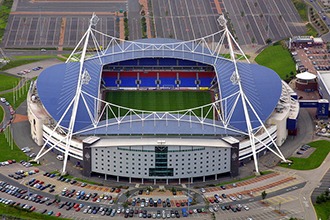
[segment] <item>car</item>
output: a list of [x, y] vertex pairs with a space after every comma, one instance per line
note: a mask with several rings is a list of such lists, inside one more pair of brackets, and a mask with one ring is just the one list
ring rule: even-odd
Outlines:
[[61, 213], [59, 212], [58, 213], [57, 212], [55, 216], [57, 217], [60, 217], [61, 215]]
[[250, 208], [246, 205], [244, 205], [243, 207], [247, 212], [249, 209]]
[[304, 152], [299, 150], [298, 152], [297, 150], [297, 154], [300, 155], [304, 154]]
[[47, 211], [47, 209], [43, 209], [45, 210], [41, 211], [41, 214], [45, 214]]
[[48, 212], [47, 215], [49, 215], [49, 216], [53, 214], [53, 211], [52, 210]]

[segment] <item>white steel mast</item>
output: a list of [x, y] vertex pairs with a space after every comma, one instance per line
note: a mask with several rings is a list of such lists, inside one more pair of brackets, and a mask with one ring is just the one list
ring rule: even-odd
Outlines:
[[[233, 42], [243, 55], [247, 59], [245, 55], [229, 31], [227, 25], [227, 21], [222, 14], [218, 19], [219, 24], [225, 28], [225, 33], [228, 43], [230, 53], [230, 57], [234, 65], [234, 71], [231, 77], [232, 84], [237, 84], [239, 88], [240, 97], [242, 101], [242, 105], [244, 112], [245, 121], [246, 121], [247, 130], [251, 145], [256, 174], [260, 173], [259, 171], [257, 154], [255, 142], [256, 137], [254, 133], [248, 109], [248, 105], [251, 108], [253, 113], [257, 118], [259, 122], [264, 129], [270, 139], [271, 139], [272, 143], [278, 151], [279, 155], [275, 154], [278, 156], [284, 161], [287, 161], [279, 149], [272, 137], [256, 112], [253, 106], [252, 106], [244, 92], [242, 85], [240, 76], [237, 64], [233, 46]], [[266, 145], [266, 148], [270, 149], [271, 148]], [[274, 152], [273, 150], [270, 151]]]

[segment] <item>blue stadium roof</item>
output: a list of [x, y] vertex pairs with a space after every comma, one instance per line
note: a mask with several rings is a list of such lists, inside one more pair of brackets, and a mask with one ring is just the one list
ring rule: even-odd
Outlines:
[[[201, 46], [197, 46], [192, 42], [186, 42], [170, 39], [145, 39], [132, 42], [124, 42], [108, 48], [104, 55], [100, 58], [95, 56], [86, 60], [83, 67], [91, 76], [89, 83], [82, 86], [82, 90], [94, 97], [99, 97], [102, 68], [104, 65], [127, 60], [146, 58], [171, 58], [188, 60], [213, 66], [217, 76], [222, 98], [227, 97], [239, 91], [238, 85], [232, 83], [230, 79], [234, 71], [234, 64], [230, 60], [220, 57], [214, 56], [211, 51]], [[38, 79], [37, 84], [38, 93], [41, 101], [48, 112], [57, 122], [62, 116], [75, 95], [77, 82], [79, 71], [79, 62], [72, 62], [55, 65], [43, 70]], [[265, 121], [273, 111], [280, 97], [282, 87], [281, 80], [277, 74], [271, 69], [255, 64], [251, 64], [239, 62], [238, 67], [243, 89], [246, 96], [256, 111], [262, 121]], [[96, 106], [97, 105], [92, 97], [85, 96], [79, 100], [79, 110], [76, 117], [74, 131], [78, 131], [91, 125], [93, 121], [89, 118], [97, 114]], [[246, 131], [246, 124], [241, 99], [239, 99], [233, 112], [229, 125], [243, 131]], [[226, 102], [226, 116], [230, 115], [230, 109], [236, 102], [236, 97], [230, 97]], [[250, 117], [253, 129], [261, 125], [249, 107]], [[61, 126], [68, 127], [71, 115], [71, 107], [64, 117]], [[88, 105], [91, 111], [88, 111], [85, 105]], [[190, 48], [195, 48], [193, 52]]]

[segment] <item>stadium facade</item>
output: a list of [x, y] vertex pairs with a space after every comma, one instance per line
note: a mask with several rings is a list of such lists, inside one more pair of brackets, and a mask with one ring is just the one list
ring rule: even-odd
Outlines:
[[[258, 173], [258, 157], [269, 151], [286, 161], [279, 149], [288, 136], [288, 125], [298, 118], [299, 106], [294, 93], [287, 84], [282, 81], [274, 71], [265, 67], [250, 63], [229, 32], [224, 18], [219, 19], [222, 30], [210, 36], [186, 42], [172, 39], [146, 39], [135, 41], [124, 41], [104, 34], [94, 29], [97, 17], [93, 16], [88, 29], [80, 42], [83, 51], [77, 52], [78, 46], [65, 63], [52, 66], [44, 70], [30, 88], [28, 96], [28, 115], [31, 126], [31, 136], [41, 148], [36, 160], [51, 150], [64, 156], [63, 172], [65, 172], [68, 159], [82, 164], [84, 176], [99, 175], [117, 180], [140, 181], [176, 181], [181, 182], [182, 178], [200, 179], [204, 181], [210, 178], [217, 179], [219, 175], [227, 175], [235, 176], [239, 174], [239, 166], [252, 160]], [[105, 101], [105, 94], [114, 91], [144, 91], [150, 93], [167, 90], [172, 92], [181, 91], [209, 91], [213, 100], [208, 104], [192, 108], [163, 111], [157, 111], [136, 109]], [[219, 54], [229, 54], [229, 58], [224, 57]], [[104, 43], [101, 48], [99, 41]]]

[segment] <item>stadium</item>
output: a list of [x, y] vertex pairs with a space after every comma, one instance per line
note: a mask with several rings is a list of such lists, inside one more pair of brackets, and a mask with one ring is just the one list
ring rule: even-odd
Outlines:
[[39, 160], [42, 156], [51, 151], [56, 155], [63, 155], [63, 173], [65, 173], [68, 160], [83, 167], [83, 174], [87, 176], [102, 175], [106, 179], [131, 182], [180, 183], [182, 179], [189, 178], [193, 181], [205, 181], [223, 176], [238, 176], [239, 167], [250, 161], [254, 162], [256, 172], [258, 172], [258, 158], [269, 151], [286, 162], [279, 148], [284, 142], [289, 132], [295, 131], [299, 108], [296, 95], [288, 85], [282, 81], [274, 71], [265, 67], [250, 63], [228, 30], [224, 17], [218, 18], [222, 30], [212, 35], [190, 41], [183, 41], [171, 39], [145, 39], [133, 41], [126, 41], [109, 36], [94, 29], [98, 17], [93, 16], [88, 29], [81, 40], [66, 62], [46, 68], [31, 86], [28, 95], [28, 115], [31, 126], [31, 134], [33, 139], [41, 148], [35, 160]]

